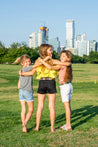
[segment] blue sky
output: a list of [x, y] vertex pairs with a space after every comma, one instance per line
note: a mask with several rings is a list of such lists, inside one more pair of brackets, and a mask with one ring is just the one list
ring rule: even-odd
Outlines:
[[66, 20], [70, 20], [71, 19], [75, 20], [75, 31], [76, 35], [86, 33], [86, 36], [87, 40], [94, 40], [98, 41], [98, 0], [92, 0], [94, 1], [86, 0], [81, 0], [83, 1], [75, 0], [0, 0], [0, 40], [6, 46], [8, 46], [14, 42], [19, 42], [24, 41], [28, 44], [29, 39], [29, 35], [39, 30], [39, 27], [44, 25], [49, 28], [49, 37], [50, 39], [58, 36], [60, 41], [61, 45], [65, 45], [66, 33], [66, 27], [65, 29]]

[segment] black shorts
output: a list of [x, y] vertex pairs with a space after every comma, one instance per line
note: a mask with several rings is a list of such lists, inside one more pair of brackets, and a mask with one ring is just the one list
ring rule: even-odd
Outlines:
[[45, 93], [53, 94], [57, 92], [56, 89], [56, 84], [55, 80], [40, 80], [39, 83], [39, 87], [37, 92], [41, 94], [47, 94]]

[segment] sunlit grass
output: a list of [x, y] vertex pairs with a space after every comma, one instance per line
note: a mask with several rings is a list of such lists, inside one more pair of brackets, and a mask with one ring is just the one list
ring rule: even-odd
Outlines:
[[[18, 72], [21, 68], [20, 66], [16, 65], [0, 65], [0, 147], [27, 147], [38, 146], [42, 147], [51, 146], [58, 147], [62, 146], [67, 147], [81, 147], [85, 146], [92, 147], [97, 147], [98, 143], [97, 139], [98, 137], [98, 75], [98, 65], [90, 64], [73, 64], [73, 73], [74, 77], [73, 84], [73, 92], [71, 104], [72, 110], [71, 124], [72, 124], [73, 131], [71, 132], [62, 131], [60, 128], [61, 125], [65, 124], [65, 112], [63, 104], [61, 101], [58, 82], [57, 80], [57, 93], [55, 106], [56, 114], [55, 124], [56, 132], [51, 134], [50, 129], [50, 119], [48, 105], [48, 98], [47, 96], [45, 100], [44, 109], [42, 115], [40, 127], [40, 131], [38, 132], [34, 131], [34, 130], [36, 123], [37, 98], [38, 79], [36, 82], [36, 78], [34, 74], [33, 78], [34, 102], [34, 111], [32, 116], [27, 126], [28, 130], [27, 134], [22, 133], [22, 128], [20, 114], [21, 109], [19, 99], [17, 85], [18, 79], [19, 77]], [[96, 85], [94, 81], [94, 80], [96, 80]]]

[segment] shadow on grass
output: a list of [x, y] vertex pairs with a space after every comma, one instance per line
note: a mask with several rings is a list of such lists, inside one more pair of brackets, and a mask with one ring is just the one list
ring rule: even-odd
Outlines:
[[[86, 122], [87, 122], [98, 114], [98, 106], [88, 105], [81, 108], [77, 109], [76, 109], [72, 111], [72, 115], [71, 119], [72, 127], [73, 129], [85, 123]], [[6, 129], [14, 127], [16, 125], [22, 124], [21, 123], [20, 117], [19, 113], [17, 113], [9, 111], [0, 111], [0, 130], [4, 131]], [[63, 114], [57, 116], [55, 122], [56, 126], [57, 124], [56, 129], [60, 128], [61, 124], [64, 123], [65, 123], [65, 113], [61, 113]], [[46, 121], [44, 117], [41, 121], [40, 126], [40, 130], [44, 130], [42, 129], [45, 128], [50, 127], [50, 119], [47, 119], [46, 117]], [[30, 128], [28, 128], [28, 132], [32, 131], [35, 127], [36, 124], [34, 124], [34, 126]]]
[[[87, 105], [87, 106], [77, 109], [73, 110], [72, 113], [71, 119], [72, 127], [73, 129], [77, 127], [78, 126], [82, 125], [83, 123], [88, 122], [91, 118], [95, 117], [98, 113], [98, 107], [96, 106], [91, 105]], [[56, 126], [56, 129], [60, 128], [62, 122], [64, 122], [64, 124], [66, 120], [65, 115], [65, 113], [62, 114], [57, 116], [55, 122], [55, 124], [59, 124]], [[43, 130], [43, 128], [50, 127], [51, 123], [50, 125], [50, 119], [48, 120], [41, 120], [40, 126], [40, 130]], [[29, 128], [28, 127], [28, 132], [29, 132], [33, 129], [35, 128], [33, 127]]]
[[[88, 122], [91, 118], [95, 117], [98, 113], [98, 106], [88, 105], [82, 108], [78, 109], [72, 111], [71, 121], [72, 125], [75, 121], [75, 124], [73, 125], [72, 126], [73, 129], [80, 125], [81, 125], [86, 122]], [[65, 113], [62, 114], [56, 117], [56, 124], [59, 123], [63, 122], [63, 120], [65, 124]], [[59, 125], [58, 129], [60, 127]]]
[[[44, 127], [45, 128], [50, 127], [51, 126], [50, 122], [50, 118], [49, 120], [41, 120], [39, 131], [43, 130], [44, 128], [44, 133], [45, 131]], [[27, 129], [28, 131], [29, 132], [33, 130], [34, 130], [35, 126], [36, 128], [36, 123], [33, 127]], [[37, 132], [36, 130], [35, 132]]]

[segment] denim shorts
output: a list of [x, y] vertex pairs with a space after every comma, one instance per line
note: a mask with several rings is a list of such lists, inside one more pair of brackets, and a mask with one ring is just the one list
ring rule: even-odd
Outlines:
[[25, 101], [29, 102], [34, 101], [33, 97], [33, 93], [22, 89], [19, 89], [19, 100], [21, 101]]
[[61, 97], [63, 104], [64, 102], [68, 102], [72, 99], [71, 98], [73, 91], [73, 87], [71, 83], [69, 83], [59, 86], [60, 88]]

